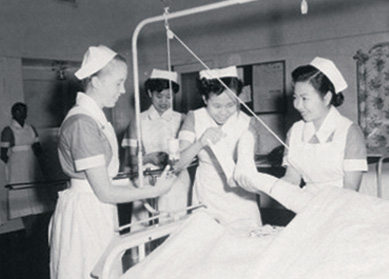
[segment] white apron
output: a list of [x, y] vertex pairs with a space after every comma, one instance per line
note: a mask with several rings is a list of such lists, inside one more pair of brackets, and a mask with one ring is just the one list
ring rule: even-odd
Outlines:
[[[115, 234], [114, 230], [117, 225], [117, 221], [116, 206], [101, 202], [94, 193], [87, 180], [77, 179], [71, 179], [70, 184], [70, 188], [59, 193], [59, 197], [56, 209], [51, 220], [51, 232], [49, 239], [51, 248], [50, 253], [51, 258], [50, 265], [51, 279], [82, 279], [91, 278], [90, 274], [100, 257]], [[109, 141], [111, 146], [113, 155], [108, 169], [109, 175], [112, 177], [117, 174], [119, 164], [118, 155], [118, 147], [114, 130], [110, 123], [106, 122], [102, 130]], [[101, 122], [84, 108], [75, 106], [68, 114], [65, 120], [71, 116], [77, 114], [85, 114], [91, 117], [101, 126]]]
[[[10, 127], [14, 135], [15, 145], [9, 148], [9, 160], [7, 164], [7, 180], [9, 184], [20, 183], [29, 183], [38, 181], [42, 181], [42, 174], [36, 157], [32, 148], [32, 146], [37, 140], [34, 130], [27, 122], [22, 128], [19, 124], [12, 124]], [[8, 190], [8, 218], [12, 219], [25, 216], [37, 214], [44, 212], [48, 209], [45, 203], [45, 193], [39, 191], [39, 185], [36, 184], [37, 188], [28, 188], [16, 190]]]
[[304, 125], [303, 121], [298, 122], [291, 128], [290, 140], [287, 160], [302, 176], [306, 184], [306, 189], [316, 192], [317, 190], [327, 186], [334, 186], [342, 188], [344, 183], [344, 174], [343, 167], [345, 148], [348, 132], [348, 130], [352, 123], [351, 121], [345, 118], [341, 118], [338, 122], [331, 141], [323, 143], [309, 143], [308, 140], [303, 140]]
[[[193, 194], [193, 204], [202, 203], [207, 206], [207, 211], [225, 225], [240, 227], [253, 227], [261, 225], [261, 219], [256, 195], [246, 191], [239, 187], [230, 187], [212, 152], [211, 153], [208, 147], [199, 152], [198, 156], [199, 160], [199, 165], [196, 172]], [[226, 153], [230, 153], [236, 162], [236, 154], [237, 142], [244, 131], [248, 130], [250, 121], [249, 117], [243, 113], [239, 113], [230, 117], [228, 121], [223, 125], [222, 130], [226, 135], [222, 140], [227, 148]], [[197, 140], [201, 137], [205, 130], [210, 127], [218, 127], [214, 121], [208, 114], [205, 108], [198, 110], [194, 111], [195, 121], [195, 132]]]

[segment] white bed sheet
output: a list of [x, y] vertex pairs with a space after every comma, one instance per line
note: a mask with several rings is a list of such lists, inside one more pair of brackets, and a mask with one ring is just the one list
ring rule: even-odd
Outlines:
[[322, 190], [319, 195], [313, 199], [304, 211], [298, 214], [286, 228], [264, 237], [257, 238], [233, 234], [206, 216], [196, 215], [184, 226], [176, 232], [160, 247], [142, 262], [125, 273], [120, 279], [143, 278], [160, 278], [164, 279], [187, 278], [268, 278], [387, 278], [389, 271], [389, 201], [337, 188]]

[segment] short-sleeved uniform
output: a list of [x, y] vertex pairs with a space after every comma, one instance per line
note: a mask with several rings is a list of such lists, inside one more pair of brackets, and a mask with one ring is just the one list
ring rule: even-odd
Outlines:
[[[201, 150], [198, 154], [199, 164], [196, 173], [193, 190], [193, 204], [203, 203], [209, 212], [224, 225], [232, 225], [240, 223], [245, 227], [248, 223], [251, 226], [257, 226], [261, 225], [261, 218], [255, 194], [248, 192], [239, 187], [230, 187], [227, 182], [226, 178], [218, 164], [214, 155], [208, 147]], [[218, 125], [210, 116], [205, 107], [197, 110], [189, 112], [179, 135], [179, 139], [193, 143], [201, 138], [206, 129], [212, 127], [218, 127]], [[226, 148], [225, 152], [231, 156], [236, 161], [237, 144], [239, 139], [243, 132], [248, 130], [250, 126], [250, 118], [241, 111], [231, 116], [221, 128], [225, 135], [220, 141], [224, 141]]]
[[106, 166], [110, 177], [117, 175], [119, 163], [118, 156], [118, 149], [115, 132], [102, 111], [97, 105], [92, 98], [83, 93], [78, 93], [75, 107], [70, 110], [61, 127], [58, 153], [63, 170], [71, 179], [69, 188], [59, 193], [59, 197], [56, 208], [51, 220], [50, 229], [50, 270], [52, 279], [63, 279], [71, 278], [80, 279], [91, 278], [90, 273], [114, 235], [114, 230], [117, 220], [115, 205], [102, 203], [97, 197], [86, 179], [84, 171], [90, 168], [101, 166]]
[[[7, 183], [11, 184], [16, 183], [26, 183], [40, 181], [42, 180], [42, 173], [37, 159], [33, 150], [32, 145], [39, 142], [39, 138], [35, 129], [30, 125], [26, 123], [22, 126], [16, 121], [12, 120], [12, 124], [4, 129], [2, 138], [1, 147], [4, 148], [8, 148], [8, 152], [9, 160], [7, 164]], [[27, 189], [11, 191], [10, 190], [8, 199], [9, 211], [9, 219], [41, 213], [45, 211], [45, 206], [42, 201], [44, 197], [39, 197], [39, 192], [34, 188], [29, 188]], [[8, 140], [3, 139], [5, 134], [8, 134]]]
[[306, 184], [306, 188], [310, 190], [316, 190], [326, 186], [344, 187], [344, 173], [350, 171], [367, 171], [366, 147], [363, 136], [358, 126], [348, 119], [340, 114], [336, 108], [332, 107], [326, 117], [319, 130], [316, 132], [312, 122], [298, 121], [293, 125], [288, 134], [287, 142], [289, 146], [289, 150], [285, 152], [283, 164], [292, 166], [300, 173]]
[[[161, 115], [160, 115], [152, 104], [149, 109], [140, 114], [140, 118], [142, 138], [142, 146], [145, 154], [162, 151], [163, 152], [169, 153], [168, 146], [168, 140], [172, 139], [176, 139], [183, 120], [183, 115], [170, 109]], [[190, 179], [187, 169], [180, 172], [176, 181], [168, 193], [159, 197], [158, 200], [158, 209], [162, 211], [168, 211], [170, 212], [183, 209], [188, 206], [188, 199], [190, 184]], [[136, 125], [135, 121], [131, 121], [122, 142], [122, 147], [137, 148], [137, 138]], [[133, 218], [139, 220], [147, 217], [142, 205], [138, 202], [134, 202], [133, 211]], [[143, 168], [157, 169], [158, 167], [152, 164], [146, 164]]]

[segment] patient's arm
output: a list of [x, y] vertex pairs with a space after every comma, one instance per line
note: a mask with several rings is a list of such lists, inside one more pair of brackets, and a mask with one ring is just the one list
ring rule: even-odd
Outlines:
[[302, 211], [302, 210], [314, 195], [303, 190], [298, 186], [264, 173], [257, 172], [254, 161], [252, 158], [255, 140], [253, 134], [248, 132], [241, 137], [238, 147], [238, 158], [236, 167], [234, 173], [234, 178], [238, 185], [247, 190], [254, 193], [263, 192], [275, 199], [289, 209], [297, 213]]
[[[287, 208], [297, 213], [301, 212], [308, 203], [313, 197], [313, 194], [302, 189], [296, 185], [290, 183], [282, 180], [270, 175], [258, 172], [254, 173], [250, 172], [246, 172], [244, 171], [236, 171], [234, 177], [238, 184], [240, 186], [248, 191], [256, 193], [263, 192], [270, 196]], [[238, 170], [241, 166], [237, 163], [236, 169]]]
[[[247, 176], [251, 177], [257, 173], [254, 157], [253, 157], [255, 145], [255, 140], [254, 135], [251, 131], [247, 131], [242, 134], [239, 140], [238, 145], [238, 149], [237, 153], [238, 153], [236, 166], [234, 172], [233, 179], [234, 177], [235, 182], [239, 183], [243, 183], [245, 184], [243, 188], [251, 192], [255, 192], [257, 191], [256, 187], [252, 188], [250, 183], [245, 183], [246, 177]], [[235, 184], [231, 181], [228, 183], [232, 185]], [[238, 177], [241, 181], [237, 180]]]

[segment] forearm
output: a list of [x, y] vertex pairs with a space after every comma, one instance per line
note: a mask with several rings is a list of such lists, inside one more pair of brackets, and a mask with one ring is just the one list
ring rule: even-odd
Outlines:
[[113, 204], [131, 202], [137, 200], [148, 198], [153, 198], [159, 195], [158, 189], [154, 187], [146, 186], [142, 188], [138, 188], [134, 187], [130, 181], [128, 185], [113, 185], [111, 180], [104, 165], [100, 167], [92, 168], [85, 171], [88, 181], [99, 200], [105, 203], [109, 203]]
[[186, 168], [198, 154], [203, 148], [203, 146], [200, 141], [197, 141], [195, 142], [182, 151], [180, 153], [180, 157], [179, 161], [175, 164], [175, 169], [179, 171]]
[[353, 172], [345, 172], [344, 181], [344, 188], [349, 189], [355, 191], [359, 191], [360, 186], [362, 179], [363, 173], [360, 171], [355, 171]]
[[255, 149], [255, 138], [252, 132], [251, 131], [247, 131], [240, 137], [238, 145], [238, 163], [243, 163], [245, 166], [250, 167], [254, 167], [256, 170], [254, 157]]

